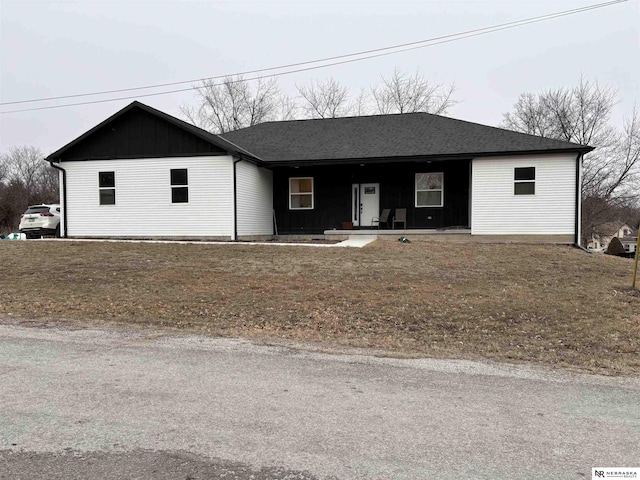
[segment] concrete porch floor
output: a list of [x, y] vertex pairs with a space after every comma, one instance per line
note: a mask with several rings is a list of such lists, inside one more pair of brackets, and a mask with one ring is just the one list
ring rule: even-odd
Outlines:
[[472, 235], [470, 229], [450, 229], [446, 230], [426, 229], [400, 229], [390, 230], [362, 229], [360, 230], [325, 230], [324, 235], [326, 240], [345, 240], [351, 238], [357, 238], [361, 236], [375, 236], [379, 238], [386, 238], [397, 239], [402, 236], [412, 239], [420, 239], [438, 242], [483, 243], [502, 243], [545, 244], [562, 244], [569, 245], [574, 244], [573, 235], [535, 235], [531, 234], [519, 235]]
[[471, 229], [444, 230], [428, 229], [383, 229], [379, 230], [375, 229], [354, 229], [352, 230], [325, 230], [324, 235], [327, 240], [342, 240], [350, 238], [357, 238], [363, 236], [375, 236], [379, 238], [392, 238], [396, 239], [402, 236], [409, 238], [414, 238], [418, 237], [427, 238], [437, 241], [463, 241], [467, 242], [471, 241]]

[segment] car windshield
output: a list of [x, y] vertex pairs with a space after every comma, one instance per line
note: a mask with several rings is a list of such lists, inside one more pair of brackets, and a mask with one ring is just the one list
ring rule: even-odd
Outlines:
[[50, 207], [46, 206], [32, 206], [34, 207], [29, 207], [25, 213], [26, 214], [38, 214], [44, 212], [48, 212]]

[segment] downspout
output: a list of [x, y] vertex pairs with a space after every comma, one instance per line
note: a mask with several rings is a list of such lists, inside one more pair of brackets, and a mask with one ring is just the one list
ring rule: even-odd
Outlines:
[[583, 153], [578, 153], [576, 160], [576, 197], [575, 220], [575, 245], [580, 248], [581, 238], [581, 204], [582, 182], [582, 163]]
[[234, 217], [233, 220], [234, 224], [232, 241], [238, 241], [238, 233], [237, 196], [237, 172], [236, 167], [237, 163], [241, 162], [243, 160], [239, 158], [233, 162], [233, 213]]
[[62, 204], [63, 212], [63, 221], [64, 233], [63, 238], [68, 238], [68, 220], [67, 197], [67, 171], [63, 168], [53, 163], [53, 160], [48, 161], [48, 162], [52, 168], [62, 172], [63, 196], [63, 206]]

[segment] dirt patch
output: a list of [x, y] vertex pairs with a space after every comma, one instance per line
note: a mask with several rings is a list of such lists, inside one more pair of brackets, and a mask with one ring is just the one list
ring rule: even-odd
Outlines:
[[514, 362], [523, 361], [610, 374], [640, 374], [640, 295], [631, 289], [632, 260], [586, 253], [572, 247], [552, 246], [430, 243], [418, 239], [407, 245], [393, 240], [380, 240], [362, 249], [322, 248], [232, 244], [228, 245], [65, 242], [3, 242], [0, 247], [0, 262], [4, 274], [0, 294], [0, 318], [47, 323], [50, 319], [70, 325], [119, 324], [161, 327], [204, 334], [269, 339], [282, 338], [355, 347], [371, 347], [405, 354], [452, 358], [484, 358]]

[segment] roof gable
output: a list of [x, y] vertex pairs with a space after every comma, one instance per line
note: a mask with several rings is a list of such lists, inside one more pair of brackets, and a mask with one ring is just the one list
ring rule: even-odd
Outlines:
[[223, 134], [223, 137], [254, 152], [267, 162], [313, 162], [420, 157], [471, 157], [508, 154], [572, 152], [588, 152], [593, 148], [567, 142], [530, 135], [426, 113], [402, 114], [277, 122], [269, 122]]
[[633, 229], [627, 224], [621, 221], [607, 222], [597, 226], [594, 230], [596, 234], [603, 236], [613, 236], [617, 235], [620, 230], [625, 229], [633, 231]]
[[153, 158], [179, 156], [218, 155], [232, 154], [245, 156], [257, 160], [254, 156], [224, 139], [138, 102], [134, 102], [49, 156], [46, 160], [62, 161], [139, 158]]

